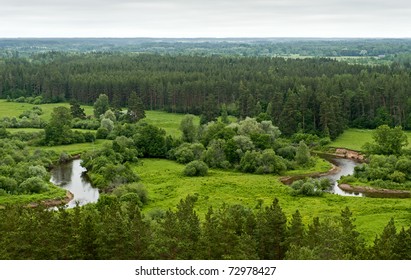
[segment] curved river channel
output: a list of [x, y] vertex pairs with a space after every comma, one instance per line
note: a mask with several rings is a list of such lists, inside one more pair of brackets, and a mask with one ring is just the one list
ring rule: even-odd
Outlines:
[[75, 197], [65, 206], [68, 208], [74, 208], [77, 204], [80, 206], [93, 202], [97, 202], [99, 196], [99, 192], [97, 188], [93, 188], [91, 184], [84, 175], [86, 169], [81, 166], [81, 159], [76, 159], [69, 162], [59, 165], [55, 167], [51, 170], [51, 182], [56, 185], [71, 192]]
[[354, 173], [354, 169], [359, 163], [355, 161], [350, 159], [342, 158], [330, 157], [332, 158], [324, 158], [329, 161], [338, 167], [339, 169], [337, 173], [323, 176], [321, 177], [329, 178], [332, 182], [332, 186], [329, 192], [332, 193], [344, 196], [364, 196], [364, 194], [356, 192], [352, 193], [351, 192], [347, 192], [339, 188], [337, 182], [341, 177], [346, 175], [350, 175]]

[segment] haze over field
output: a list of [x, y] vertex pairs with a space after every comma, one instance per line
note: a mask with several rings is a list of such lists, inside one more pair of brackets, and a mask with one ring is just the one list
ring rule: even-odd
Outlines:
[[211, 0], [205, 1], [167, 0], [42, 0], [0, 0], [0, 38], [33, 37], [228, 37], [388, 37], [392, 38], [411, 37], [409, 26], [411, 26], [411, 2], [406, 0], [394, 0], [390, 1], [380, 0], [314, 0], [310, 1], [298, 0]]

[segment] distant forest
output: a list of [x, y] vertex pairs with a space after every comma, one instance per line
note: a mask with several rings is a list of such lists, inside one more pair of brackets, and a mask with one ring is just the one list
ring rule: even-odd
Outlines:
[[[143, 101], [145, 109], [202, 115], [204, 122], [216, 119], [223, 111], [242, 119], [248, 116], [273, 121], [286, 136], [298, 132], [313, 133], [335, 139], [346, 127], [373, 128], [383, 124], [398, 125], [411, 130], [411, 66], [406, 60], [383, 65], [354, 64], [329, 58], [290, 59], [283, 57], [219, 55], [155, 54], [116, 52], [71, 52], [70, 48], [77, 41], [72, 39], [62, 52], [35, 52], [21, 57], [18, 53], [0, 58], [0, 98], [13, 100], [45, 103], [75, 100], [83, 104], [93, 104], [101, 93], [107, 94], [113, 107], [120, 108], [126, 106], [131, 92], [136, 92]], [[411, 40], [370, 40], [379, 53], [386, 47], [387, 53], [391, 45], [409, 52]], [[7, 45], [13, 43], [29, 48], [23, 40], [0, 40], [3, 54]], [[188, 42], [185, 46], [210, 44], [220, 46], [215, 49], [220, 52], [227, 43], [210, 42]], [[305, 44], [283, 42], [301, 51]], [[158, 45], [180, 45], [178, 41], [157, 42]], [[43, 41], [34, 40], [32, 48], [41, 48]], [[49, 39], [57, 46], [62, 46], [64, 41]], [[252, 41], [229, 43], [250, 46]], [[361, 47], [360, 41], [353, 40], [352, 47]], [[307, 41], [306, 44], [320, 45], [322, 41]], [[337, 41], [329, 46], [344, 45], [344, 41]], [[156, 43], [141, 39], [140, 45]], [[280, 42], [270, 44], [266, 42], [267, 46], [279, 47]], [[98, 44], [99, 39], [89, 41], [89, 45]], [[101, 41], [108, 45], [112, 41]], [[124, 41], [122, 48], [128, 46]], [[318, 48], [325, 52], [327, 48]]]
[[28, 39], [23, 38], [19, 39], [0, 39], [0, 56], [12, 56], [16, 54], [26, 56], [35, 53], [41, 53], [53, 51], [74, 52], [134, 52], [138, 53], [199, 55], [203, 56], [218, 55], [257, 56], [282, 56], [295, 55], [306, 56], [339, 57], [345, 56], [360, 57], [376, 57], [391, 60], [404, 54], [410, 54], [411, 48], [411, 39], [383, 39], [325, 38], [201, 38], [194, 39], [182, 38], [171, 39], [167, 38], [101, 38], [44, 38]]

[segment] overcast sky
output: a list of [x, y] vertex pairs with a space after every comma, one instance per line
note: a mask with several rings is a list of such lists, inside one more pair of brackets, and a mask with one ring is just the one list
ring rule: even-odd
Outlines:
[[400, 37], [411, 38], [411, 0], [405, 0], [208, 0], [64, 0], [0, 0], [0, 37], [132, 37]]

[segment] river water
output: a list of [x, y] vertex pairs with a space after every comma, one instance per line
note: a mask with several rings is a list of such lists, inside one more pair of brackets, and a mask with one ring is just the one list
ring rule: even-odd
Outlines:
[[91, 184], [83, 174], [87, 170], [81, 166], [81, 159], [76, 159], [71, 161], [57, 166], [52, 169], [51, 174], [51, 182], [56, 185], [71, 192], [75, 197], [65, 206], [68, 208], [74, 208], [77, 204], [80, 206], [93, 202], [97, 202], [99, 196], [99, 192], [97, 188], [93, 188]]
[[335, 165], [339, 167], [339, 171], [335, 174], [323, 176], [326, 178], [329, 178], [332, 182], [332, 186], [329, 192], [332, 193], [345, 196], [365, 196], [361, 193], [353, 193], [344, 191], [338, 187], [338, 183], [337, 182], [342, 176], [351, 175], [354, 173], [354, 169], [359, 163], [353, 160], [344, 158], [337, 158], [331, 157], [333, 158], [325, 158], [334, 164]]

